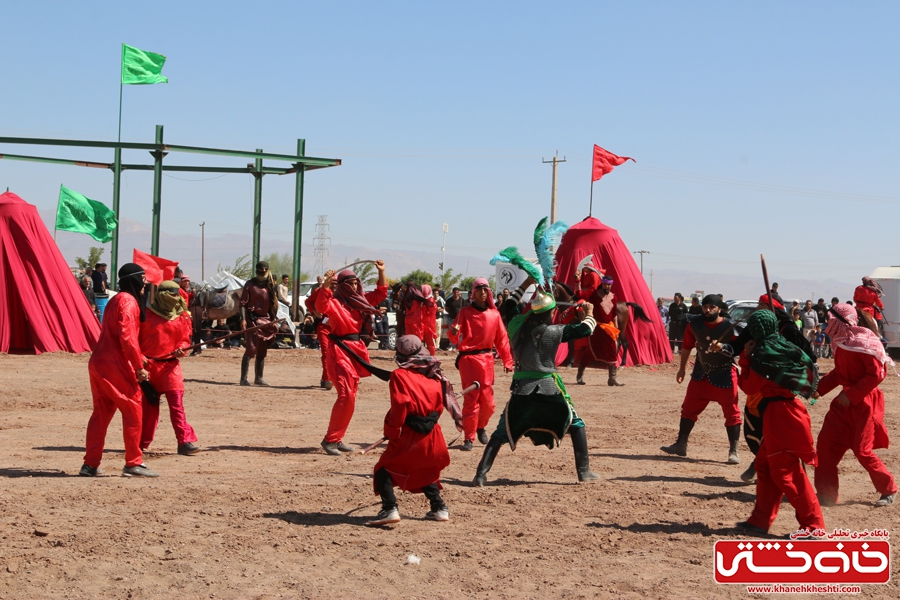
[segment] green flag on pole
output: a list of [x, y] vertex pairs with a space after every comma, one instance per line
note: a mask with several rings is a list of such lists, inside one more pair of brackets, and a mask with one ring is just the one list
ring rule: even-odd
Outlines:
[[117, 220], [113, 211], [99, 201], [92, 200], [79, 193], [69, 189], [61, 184], [56, 221], [56, 229], [88, 234], [101, 243], [109, 242], [112, 238], [112, 232], [117, 225]]
[[167, 57], [123, 44], [122, 49], [122, 84], [128, 84], [132, 85], [168, 83], [168, 79], [160, 74]]

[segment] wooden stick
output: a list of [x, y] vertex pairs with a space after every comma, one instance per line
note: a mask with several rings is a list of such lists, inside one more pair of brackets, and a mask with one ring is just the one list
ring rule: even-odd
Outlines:
[[[252, 331], [280, 323], [287, 320], [283, 318], [272, 322], [248, 328], [237, 332], [233, 332], [227, 335], [216, 338], [188, 346], [184, 348], [179, 348], [184, 352], [201, 347], [201, 346], [214, 343]], [[174, 351], [163, 357], [146, 357], [152, 360], [166, 360], [174, 356], [175, 352]]]
[[767, 270], [766, 262], [763, 254], [761, 254], [761, 265], [765, 284], [766, 288], [766, 294], [770, 310], [775, 313], [774, 303], [768, 277]]

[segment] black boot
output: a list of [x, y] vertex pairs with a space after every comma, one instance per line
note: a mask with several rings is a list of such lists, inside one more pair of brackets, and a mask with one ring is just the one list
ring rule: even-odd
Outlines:
[[569, 432], [573, 445], [578, 480], [581, 482], [597, 480], [601, 477], [590, 470], [588, 449], [585, 428], [583, 427], [570, 427]]
[[610, 364], [608, 368], [609, 375], [608, 378], [608, 386], [612, 387], [615, 386], [624, 386], [625, 384], [617, 381], [617, 366], [614, 364]]
[[734, 425], [732, 426], [726, 426], [727, 433], [729, 441], [729, 452], [727, 462], [729, 464], [739, 464], [740, 460], [739, 461], [738, 451], [741, 429], [741, 425]]
[[756, 475], [755, 462], [751, 462], [750, 466], [740, 476], [742, 480], [749, 483], [754, 479]]
[[250, 384], [247, 378], [249, 369], [250, 357], [246, 355], [243, 355], [241, 363], [241, 372], [240, 385], [245, 386], [249, 386]]
[[686, 456], [687, 444], [690, 433], [694, 426], [695, 422], [682, 417], [680, 420], [680, 427], [677, 442], [670, 446], [665, 446], [661, 447], [661, 450], [667, 453], [677, 455], [682, 457]]
[[486, 476], [490, 469], [499, 450], [504, 443], [499, 438], [491, 437], [484, 449], [482, 458], [477, 468], [475, 476], [473, 480], [473, 485], [479, 487], [484, 487], [486, 480]]
[[260, 386], [270, 386], [263, 378], [263, 374], [265, 365], [265, 357], [257, 356], [255, 360], [255, 379], [254, 384]]

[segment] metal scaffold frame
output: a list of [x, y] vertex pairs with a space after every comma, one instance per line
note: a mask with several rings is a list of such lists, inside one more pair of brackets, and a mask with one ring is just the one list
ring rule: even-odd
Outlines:
[[[163, 126], [157, 124], [154, 143], [117, 142], [17, 137], [0, 137], [0, 144], [7, 144], [114, 149], [114, 159], [111, 163], [0, 153], [0, 159], [36, 162], [74, 166], [109, 169], [113, 171], [113, 189], [112, 208], [118, 221], [119, 215], [120, 185], [122, 170], [153, 171], [151, 255], [159, 255], [162, 171], [249, 174], [255, 177], [254, 194], [252, 264], [259, 262], [262, 203], [262, 180], [265, 175], [283, 175], [296, 174], [292, 273], [293, 287], [292, 317], [296, 320], [299, 314], [299, 301], [298, 286], [300, 282], [304, 179], [306, 171], [342, 165], [340, 159], [309, 157], [305, 156], [305, 139], [297, 139], [297, 151], [296, 155], [269, 153], [262, 150], [246, 151], [168, 144], [163, 142]], [[253, 163], [243, 167], [223, 167], [164, 165], [162, 160], [169, 152], [201, 154], [254, 159]], [[152, 164], [123, 164], [121, 158], [122, 149], [149, 151], [154, 160]], [[114, 284], [117, 271], [119, 232], [116, 227], [112, 238], [110, 278]], [[291, 164], [288, 168], [264, 166], [263, 160], [286, 162]]]

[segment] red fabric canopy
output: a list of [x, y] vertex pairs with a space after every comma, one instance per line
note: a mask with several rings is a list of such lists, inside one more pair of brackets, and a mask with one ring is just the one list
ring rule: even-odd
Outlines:
[[92, 350], [99, 337], [100, 325], [93, 313], [86, 298], [35, 207], [11, 192], [0, 194], [0, 353], [16, 352], [39, 353], [56, 351], [85, 352]]
[[593, 217], [589, 217], [569, 228], [562, 240], [556, 255], [558, 266], [556, 278], [573, 287], [575, 282], [574, 272], [579, 261], [589, 254], [593, 254], [593, 265], [614, 279], [612, 290], [619, 301], [633, 302], [641, 305], [652, 322], [648, 323], [635, 318], [633, 311], [626, 333], [629, 344], [627, 365], [642, 364], [660, 364], [672, 361], [672, 354], [667, 335], [652, 295], [632, 255], [616, 231]]

